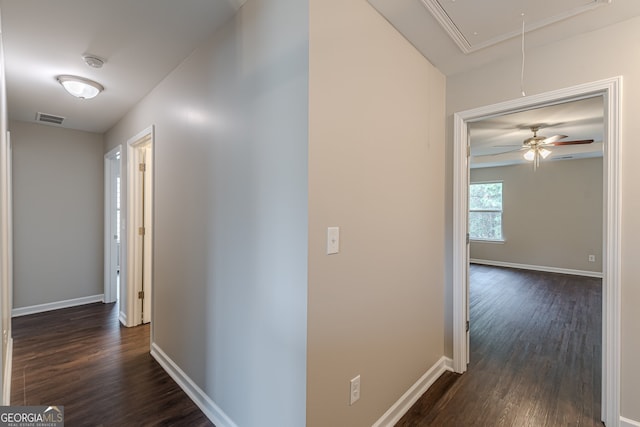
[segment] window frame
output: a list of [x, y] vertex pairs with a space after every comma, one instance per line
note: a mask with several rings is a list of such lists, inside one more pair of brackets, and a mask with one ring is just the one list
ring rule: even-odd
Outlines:
[[[494, 243], [501, 244], [505, 242], [504, 229], [504, 182], [501, 180], [493, 180], [489, 181], [469, 182], [469, 202], [467, 223], [468, 225], [469, 241], [471, 242]], [[470, 222], [471, 212], [477, 212], [500, 213], [500, 238], [498, 239], [479, 238], [471, 236]], [[471, 187], [474, 185], [482, 185], [485, 184], [501, 184], [500, 199], [500, 209], [472, 209], [470, 201], [471, 195]]]

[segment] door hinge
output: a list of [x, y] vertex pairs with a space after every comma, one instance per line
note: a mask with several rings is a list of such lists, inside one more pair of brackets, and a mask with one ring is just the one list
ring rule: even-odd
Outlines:
[[138, 294], [138, 299], [144, 299], [144, 291], [139, 291]]
[[466, 235], [466, 243], [469, 244], [470, 242], [470, 235], [468, 232]]
[[470, 323], [467, 319], [466, 324], [466, 332], [469, 332], [470, 328]]
[[142, 236], [144, 236], [146, 231], [145, 228], [146, 227], [139, 227], [138, 230], [138, 234]]
[[470, 157], [470, 145], [467, 145], [466, 148], [467, 148], [466, 153], [467, 151], [467, 157]]
[[139, 171], [141, 172], [145, 172], [146, 170], [146, 164], [144, 163], [140, 163], [139, 166]]

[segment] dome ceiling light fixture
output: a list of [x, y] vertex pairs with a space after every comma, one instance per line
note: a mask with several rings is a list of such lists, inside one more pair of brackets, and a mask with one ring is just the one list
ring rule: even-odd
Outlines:
[[61, 75], [57, 77], [58, 82], [62, 85], [67, 92], [75, 97], [82, 99], [89, 99], [93, 98], [103, 91], [104, 87], [100, 84], [92, 80], [76, 76], [66, 75]]

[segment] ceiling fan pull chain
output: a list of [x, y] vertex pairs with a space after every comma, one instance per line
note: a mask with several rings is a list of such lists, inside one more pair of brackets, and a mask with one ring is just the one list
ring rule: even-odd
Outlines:
[[524, 18], [525, 14], [521, 12], [522, 20], [522, 25], [521, 48], [522, 61], [521, 68], [521, 93], [523, 97], [527, 95], [526, 94], [524, 88], [524, 82], [525, 60], [525, 20]]

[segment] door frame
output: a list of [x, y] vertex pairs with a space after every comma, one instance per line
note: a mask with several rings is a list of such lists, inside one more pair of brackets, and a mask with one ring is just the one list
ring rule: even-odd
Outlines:
[[[118, 145], [107, 153], [104, 157], [104, 296], [103, 303], [111, 303], [116, 301], [117, 291], [114, 285], [118, 281], [113, 276], [114, 272], [112, 267], [114, 260], [111, 255], [111, 248], [112, 238], [114, 231], [111, 227], [111, 219], [112, 212], [115, 208], [112, 203], [112, 193], [117, 190], [114, 185], [115, 178], [112, 166], [114, 161], [118, 161], [118, 168], [121, 176], [122, 166], [122, 146]], [[120, 234], [122, 246], [122, 228], [121, 226]], [[122, 278], [122, 270], [120, 273]]]
[[[12, 161], [12, 147], [10, 130], [4, 133], [4, 139], [0, 138], [0, 157], [4, 166], [4, 172], [0, 178], [0, 205], [2, 209], [0, 216], [2, 220], [0, 227], [2, 231], [0, 241], [1, 248], [0, 253], [0, 268], [2, 275], [0, 282], [0, 309], [3, 334], [0, 343], [0, 361], [0, 382], [2, 397], [0, 404], [7, 406], [10, 402], [10, 395], [12, 372], [13, 339], [12, 335], [11, 316], [13, 305], [13, 200]], [[0, 130], [5, 127], [7, 126], [0, 126]]]
[[[153, 207], [154, 180], [153, 175], [155, 128], [152, 124], [127, 141], [127, 203], [126, 210], [127, 214], [126, 267], [126, 310], [127, 326], [135, 326], [143, 323], [141, 319], [142, 315], [142, 308], [138, 302], [136, 280], [141, 273], [140, 267], [135, 260], [140, 257], [142, 252], [142, 246], [137, 231], [142, 225], [140, 220], [142, 213], [142, 208], [138, 202], [142, 197], [140, 189], [142, 182], [138, 169], [139, 153], [139, 148], [149, 145], [152, 154], [147, 160], [151, 190], [145, 197]], [[144, 304], [152, 312], [153, 280], [152, 274], [153, 270], [153, 208], [150, 213], [151, 224], [146, 224], [149, 250], [145, 251], [147, 266], [144, 270], [148, 272], [147, 278], [152, 287], [149, 291], [150, 295], [145, 295], [149, 302]]]
[[469, 261], [466, 241], [468, 229], [467, 221], [469, 164], [467, 144], [468, 138], [468, 123], [506, 114], [598, 96], [603, 96], [605, 139], [603, 157], [603, 204], [603, 272], [602, 315], [602, 419], [607, 426], [618, 426], [620, 418], [620, 289], [621, 213], [620, 190], [621, 173], [620, 166], [620, 145], [622, 76], [561, 89], [455, 113], [454, 126], [453, 253], [453, 369], [461, 374], [467, 370], [467, 334], [465, 329], [469, 302], [467, 296], [468, 279], [466, 272]]

